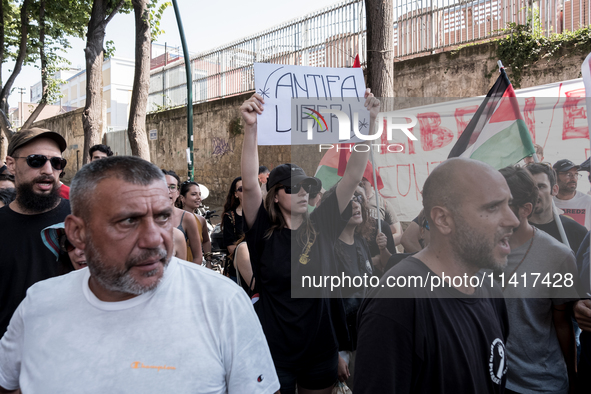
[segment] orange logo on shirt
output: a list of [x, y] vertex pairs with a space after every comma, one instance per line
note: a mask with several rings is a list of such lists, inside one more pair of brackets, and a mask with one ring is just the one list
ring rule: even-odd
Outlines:
[[163, 365], [165, 366], [156, 366], [144, 365], [143, 363], [136, 361], [131, 364], [131, 368], [134, 369], [138, 369], [142, 368], [145, 369], [157, 369], [158, 373], [161, 370], [176, 370], [176, 367], [169, 366]]

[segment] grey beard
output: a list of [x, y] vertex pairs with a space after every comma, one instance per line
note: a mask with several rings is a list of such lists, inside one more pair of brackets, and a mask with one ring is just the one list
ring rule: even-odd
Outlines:
[[[101, 255], [95, 247], [92, 241], [87, 241], [87, 264], [92, 275], [104, 289], [115, 292], [119, 292], [127, 294], [140, 295], [153, 290], [157, 287], [162, 278], [149, 286], [144, 286], [137, 282], [130, 274], [130, 269], [138, 262], [156, 255], [161, 258], [167, 257], [166, 249], [158, 249], [146, 251], [138, 257], [126, 262], [126, 266], [122, 268], [114, 267], [107, 267]], [[142, 274], [145, 277], [151, 277], [157, 274], [159, 270], [155, 269]], [[164, 265], [164, 271], [165, 271], [170, 259]]]

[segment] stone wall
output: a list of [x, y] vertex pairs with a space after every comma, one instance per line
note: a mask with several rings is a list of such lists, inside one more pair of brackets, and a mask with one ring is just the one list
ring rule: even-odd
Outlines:
[[[470, 97], [486, 94], [498, 76], [494, 42], [466, 47], [456, 52], [446, 52], [403, 61], [395, 63], [395, 96], [400, 97]], [[221, 205], [225, 199], [227, 189], [235, 177], [240, 175], [240, 161], [243, 139], [239, 110], [240, 105], [251, 93], [194, 105], [194, 138], [195, 178], [197, 182], [205, 184], [211, 191], [211, 196], [207, 201], [208, 205]], [[186, 150], [187, 146], [186, 123], [186, 108], [179, 108], [148, 115], [146, 130], [157, 130], [157, 139], [149, 141], [152, 160], [158, 167], [175, 170], [183, 180], [187, 178]], [[580, 66], [585, 56], [570, 48], [563, 48], [557, 56], [542, 60], [523, 71], [522, 88], [581, 77]], [[68, 150], [64, 153], [68, 163], [64, 183], [68, 184], [72, 176], [82, 164], [83, 135], [81, 115], [83, 108], [38, 122], [34, 125], [62, 132], [68, 142]], [[271, 168], [278, 164], [291, 161], [292, 151], [290, 146], [260, 146], [259, 159], [261, 164]], [[294, 147], [294, 158], [306, 157], [306, 161], [297, 163], [309, 174], [314, 174], [321, 156], [314, 146]]]
[[[235, 177], [240, 176], [241, 170], [240, 164], [243, 139], [243, 132], [240, 122], [239, 106], [253, 93], [251, 93], [195, 105], [193, 106], [194, 158], [194, 179], [208, 187], [211, 194], [207, 201], [208, 205], [223, 205], [230, 185]], [[186, 159], [187, 139], [186, 108], [180, 108], [149, 115], [147, 119], [147, 130], [157, 130], [158, 139], [150, 141], [151, 160], [161, 168], [172, 169], [180, 175], [183, 180], [187, 179], [188, 170]], [[259, 146], [259, 164], [272, 168], [278, 164], [291, 161], [291, 151], [289, 146]]]
[[[478, 45], [468, 46], [456, 52], [444, 52], [395, 63], [395, 97], [471, 97], [485, 95], [495, 82], [498, 76], [498, 69], [495, 43], [485, 43]], [[534, 64], [526, 67], [523, 71], [523, 77], [520, 88], [524, 88], [572, 79], [581, 78], [581, 65], [585, 58], [586, 54], [581, 54], [572, 47], [564, 47], [553, 57], [541, 60]], [[511, 80], [511, 68], [507, 67], [508, 76]]]

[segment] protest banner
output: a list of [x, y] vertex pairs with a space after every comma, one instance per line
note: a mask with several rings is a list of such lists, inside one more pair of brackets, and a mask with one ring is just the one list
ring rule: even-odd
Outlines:
[[[353, 120], [353, 114], [357, 113], [360, 121], [366, 118], [368, 123], [369, 116], [363, 105], [364, 101], [365, 85], [362, 68], [335, 68], [309, 67], [260, 63], [254, 63], [255, 79], [255, 91], [265, 99], [264, 113], [258, 116], [258, 145], [267, 145], [316, 144], [326, 142], [339, 142], [339, 122], [336, 114], [330, 114], [324, 111], [344, 111], [350, 115], [349, 119]], [[307, 135], [309, 124], [313, 130], [314, 136], [308, 139]], [[294, 104], [291, 99], [298, 99], [298, 103]], [[294, 116], [292, 123], [292, 107]], [[292, 129], [292, 124], [298, 127]], [[349, 134], [353, 135], [352, 129]]]
[[[380, 140], [372, 141], [377, 172], [383, 181], [384, 186], [379, 192], [381, 197], [385, 199], [395, 208], [400, 220], [407, 221], [411, 220], [418, 214], [422, 207], [421, 191], [426, 178], [437, 165], [446, 159], [450, 151], [480, 105], [484, 97], [448, 101], [444, 103], [414, 107], [398, 111], [398, 117], [416, 117], [419, 123], [411, 129], [413, 135], [419, 138], [417, 142], [404, 137], [402, 133], [394, 134], [392, 140], [387, 139], [386, 133], [382, 133]], [[585, 90], [581, 79], [578, 79], [515, 91], [521, 112], [534, 142], [544, 148], [544, 157], [543, 161], [553, 163], [566, 157], [579, 165], [589, 156], [590, 149], [585, 100]], [[579, 180], [578, 189], [585, 193], [589, 190], [589, 183], [586, 176]], [[322, 159], [319, 173], [323, 163], [336, 162]], [[331, 153], [335, 154], [336, 146]], [[390, 149], [394, 145], [397, 149]], [[402, 145], [404, 149], [397, 148]]]

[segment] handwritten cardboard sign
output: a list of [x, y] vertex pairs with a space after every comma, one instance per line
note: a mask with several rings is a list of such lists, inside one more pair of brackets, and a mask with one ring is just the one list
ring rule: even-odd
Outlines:
[[[262, 115], [258, 115], [258, 144], [264, 145], [318, 144], [322, 142], [339, 142], [338, 122], [334, 114], [324, 112], [328, 110], [346, 110], [351, 116], [351, 127], [359, 126], [353, 120], [353, 114], [358, 113], [358, 121], [363, 123], [361, 129], [366, 128], [370, 113], [363, 106], [364, 102], [365, 84], [361, 68], [331, 68], [309, 67], [261, 63], [254, 63], [255, 89], [265, 100], [265, 109]], [[297, 99], [298, 111], [298, 121], [292, 123], [292, 113], [296, 105], [292, 99]], [[314, 131], [311, 139], [303, 138], [301, 134], [307, 134], [309, 123]], [[329, 123], [335, 124], [334, 128], [326, 127]], [[349, 135], [355, 135], [351, 129]], [[291, 127], [297, 124], [297, 129]]]

